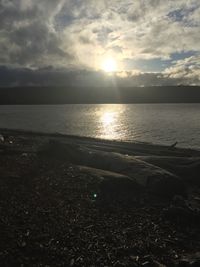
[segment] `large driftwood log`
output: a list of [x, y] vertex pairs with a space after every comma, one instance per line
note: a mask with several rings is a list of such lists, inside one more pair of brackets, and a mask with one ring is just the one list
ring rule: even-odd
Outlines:
[[183, 182], [175, 175], [168, 171], [159, 167], [139, 159], [133, 156], [128, 156], [117, 153], [100, 151], [99, 150], [89, 149], [83, 146], [79, 146], [70, 144], [65, 144], [58, 142], [53, 141], [48, 144], [44, 150], [43, 148], [43, 153], [60, 158], [67, 160], [75, 164], [80, 165], [86, 166], [98, 169], [105, 170], [125, 175], [132, 179], [136, 180], [139, 185], [144, 187], [150, 191], [165, 196], [172, 196], [176, 194], [185, 194], [185, 190]]
[[180, 177], [185, 181], [192, 184], [200, 184], [200, 178], [199, 173], [200, 175], [200, 158], [198, 157], [179, 157], [159, 156], [137, 156], [136, 158], [140, 160], [144, 161], [169, 171], [175, 174]]

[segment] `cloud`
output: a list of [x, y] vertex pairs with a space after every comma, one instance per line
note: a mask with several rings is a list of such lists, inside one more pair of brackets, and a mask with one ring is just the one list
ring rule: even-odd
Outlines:
[[[109, 56], [115, 57], [120, 67], [119, 71], [131, 71], [130, 66], [135, 70], [136, 62], [141, 78], [145, 68], [139, 68], [144, 62], [149, 60], [149, 73], [145, 76], [147, 80], [157, 75], [153, 73], [155, 67], [150, 67], [152, 60], [162, 60], [171, 60], [174, 53], [200, 52], [200, 23], [199, 19], [200, 13], [200, 0], [181, 0], [177, 1], [171, 0], [167, 1], [159, 0], [126, 0], [122, 1], [118, 0], [48, 0], [0, 0], [0, 64], [11, 68], [27, 68], [40, 70], [49, 66], [53, 66], [55, 70], [64, 68], [69, 70], [80, 69], [91, 70], [98, 73], [103, 59]], [[190, 82], [199, 83], [199, 68], [188, 56], [187, 68], [185, 64], [186, 60], [173, 63], [164, 71], [162, 66], [156, 65], [157, 71], [162, 79], [157, 77], [156, 81], [163, 81], [167, 78], [176, 82], [182, 77], [184, 82]], [[137, 76], [133, 79], [140, 81]]]
[[[1, 64], [24, 66], [38, 67], [48, 65], [49, 63], [58, 61], [60, 65], [66, 64], [66, 60], [71, 61], [73, 60], [73, 54], [68, 51], [62, 50], [61, 46], [62, 40], [52, 27], [51, 22], [55, 12], [55, 10], [59, 4], [55, 5], [55, 2], [51, 1], [44, 1], [43, 5], [32, 1], [18, 1], [13, 2], [7, 1], [1, 1], [0, 28], [0, 58]], [[65, 62], [63, 64], [63, 57], [65, 58]]]
[[165, 70], [164, 73], [165, 77], [175, 79], [181, 79], [182, 81], [182, 83], [188, 84], [199, 85], [200, 83], [200, 54], [197, 54], [197, 55], [186, 58], [182, 60], [179, 60], [173, 63], [173, 65]]

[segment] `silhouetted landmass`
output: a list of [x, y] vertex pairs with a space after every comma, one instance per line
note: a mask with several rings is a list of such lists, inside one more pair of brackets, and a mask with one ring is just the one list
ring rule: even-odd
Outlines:
[[53, 104], [84, 103], [200, 103], [200, 86], [163, 86], [161, 87], [136, 87], [132, 88], [128, 87], [124, 88], [117, 88], [113, 87], [109, 88], [101, 87], [90, 87], [88, 88], [84, 87], [80, 88], [74, 87], [20, 87], [4, 88], [0, 88], [0, 104]]

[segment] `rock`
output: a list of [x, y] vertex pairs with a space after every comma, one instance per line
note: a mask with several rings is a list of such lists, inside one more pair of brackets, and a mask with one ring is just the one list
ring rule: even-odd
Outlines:
[[71, 259], [70, 264], [70, 266], [74, 266], [75, 262], [75, 260], [73, 259]]
[[150, 262], [148, 261], [146, 261], [140, 265], [144, 266], [148, 266], [146, 267], [150, 266]]
[[153, 260], [153, 266], [156, 267], [165, 267], [167, 266], [155, 260]]
[[196, 259], [198, 260], [185, 259], [183, 259], [179, 261], [178, 266], [179, 267], [199, 267], [200, 265], [200, 260]]
[[0, 135], [0, 142], [4, 142], [5, 140], [4, 136], [1, 134]]
[[126, 265], [125, 264], [120, 262], [121, 261], [116, 261], [118, 262], [115, 262], [113, 266], [116, 267], [125, 267]]

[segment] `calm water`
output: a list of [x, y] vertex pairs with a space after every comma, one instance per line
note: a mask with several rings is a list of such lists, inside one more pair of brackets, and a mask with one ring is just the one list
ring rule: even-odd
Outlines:
[[112, 139], [131, 141], [141, 141], [162, 144], [171, 144], [178, 140], [180, 146], [200, 148], [200, 104], [118, 104], [114, 105], [108, 104], [103, 105], [68, 105], [16, 106], [0, 106], [0, 128], [21, 129], [48, 132], [56, 132], [75, 135]]

